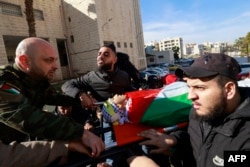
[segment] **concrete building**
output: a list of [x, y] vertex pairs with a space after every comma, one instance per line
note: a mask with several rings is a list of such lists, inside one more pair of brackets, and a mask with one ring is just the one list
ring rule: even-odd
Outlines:
[[[96, 59], [98, 50], [100, 46], [107, 42], [112, 42], [117, 46], [117, 50], [128, 54], [132, 63], [139, 69], [146, 68], [146, 60], [144, 48], [144, 43], [140, 11], [140, 0], [84, 0], [51, 0], [47, 1], [41, 0], [34, 0], [33, 5], [36, 23], [36, 32], [37, 36], [48, 40], [58, 51], [60, 58], [58, 62], [60, 68], [56, 74], [55, 80], [61, 80], [71, 78], [87, 72], [96, 68]], [[29, 36], [27, 23], [26, 21], [24, 1], [10, 0], [0, 0], [0, 65], [13, 63], [15, 49], [18, 43], [23, 39]]]
[[155, 41], [151, 41], [151, 42], [144, 44], [144, 46], [145, 48], [149, 46], [153, 46], [153, 50], [158, 51], [160, 51], [159, 46], [159, 42]]
[[212, 47], [211, 48], [211, 53], [224, 53], [228, 45], [228, 43], [224, 42], [214, 42]]
[[184, 49], [183, 54], [186, 56], [195, 54], [194, 53], [194, 48], [196, 44], [197, 43], [188, 43], [184, 45], [184, 47], [183, 51]]
[[184, 50], [184, 54], [186, 57], [193, 56], [197, 56], [195, 57], [203, 55], [204, 51], [204, 45], [200, 44], [192, 43], [188, 43], [186, 44], [185, 45]]
[[179, 47], [179, 58], [182, 58], [183, 56], [183, 41], [181, 37], [177, 37], [175, 38], [170, 38], [164, 39], [159, 42], [159, 47], [160, 51], [173, 50], [171, 49], [175, 46]]
[[98, 48], [105, 43], [111, 42], [115, 44], [118, 51], [124, 52], [128, 54], [132, 63], [139, 69], [145, 68], [146, 62], [144, 48], [144, 43], [141, 20], [139, 0], [89, 0], [64, 0], [63, 3], [64, 18], [66, 27], [66, 31], [69, 36], [67, 38], [69, 48], [68, 48], [73, 71], [77, 71], [81, 73], [95, 69], [96, 59]]
[[153, 65], [165, 63], [174, 63], [174, 59], [173, 52], [172, 50], [160, 51], [158, 51], [154, 50], [154, 46], [147, 46], [145, 49], [147, 61], [147, 64], [148, 66]]

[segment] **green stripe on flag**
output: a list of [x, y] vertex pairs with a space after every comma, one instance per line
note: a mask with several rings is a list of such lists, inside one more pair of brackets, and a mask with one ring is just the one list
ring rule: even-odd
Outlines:
[[171, 97], [167, 97], [155, 98], [151, 103], [145, 112], [141, 120], [141, 123], [148, 125], [155, 126], [163, 126], [165, 127], [175, 125], [178, 123], [188, 121], [189, 114], [192, 104], [190, 100], [188, 98], [188, 94], [187, 92], [185, 93], [177, 96]]

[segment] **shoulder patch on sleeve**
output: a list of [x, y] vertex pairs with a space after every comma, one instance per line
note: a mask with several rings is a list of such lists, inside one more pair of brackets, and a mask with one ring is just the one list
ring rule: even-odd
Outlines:
[[5, 83], [0, 83], [0, 103], [7, 103], [5, 102], [10, 103], [16, 103], [20, 102], [24, 100], [24, 97], [19, 90], [11, 86], [8, 83], [4, 82]]
[[9, 84], [5, 82], [0, 84], [0, 89], [1, 91], [13, 94], [20, 94], [20, 91], [13, 87]]

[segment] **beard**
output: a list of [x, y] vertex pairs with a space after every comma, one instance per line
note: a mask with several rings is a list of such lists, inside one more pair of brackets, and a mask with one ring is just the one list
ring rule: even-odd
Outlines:
[[106, 71], [110, 71], [112, 68], [112, 63], [110, 62], [111, 63], [102, 64], [104, 65], [99, 65], [98, 68], [100, 70]]
[[223, 97], [219, 103], [215, 103], [217, 104], [213, 107], [208, 108], [208, 109], [210, 112], [206, 115], [201, 115], [203, 116], [199, 115], [195, 110], [193, 117], [195, 117], [193, 118], [202, 122], [203, 121], [211, 123], [216, 126], [217, 125], [221, 123], [224, 119], [226, 114], [225, 112], [227, 104], [227, 100], [226, 97], [221, 96]]
[[33, 79], [38, 80], [46, 80], [51, 81], [53, 79], [55, 71], [52, 70], [46, 73], [48, 74], [45, 74], [43, 70], [40, 68], [36, 66], [31, 66], [29, 72], [29, 74]]

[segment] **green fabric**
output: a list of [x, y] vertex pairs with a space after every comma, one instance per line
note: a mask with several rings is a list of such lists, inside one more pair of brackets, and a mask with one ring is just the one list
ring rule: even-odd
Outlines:
[[111, 117], [116, 114], [112, 106], [108, 100], [106, 101], [105, 101], [104, 105], [106, 108], [108, 113]]
[[185, 94], [181, 94], [181, 95], [168, 98], [157, 98], [153, 101], [145, 112], [141, 120], [141, 123], [148, 125], [155, 126], [161, 126], [165, 127], [175, 125], [178, 123], [184, 122], [188, 121], [188, 118], [190, 110], [192, 105], [191, 101], [187, 99], [188, 94], [186, 92]]

